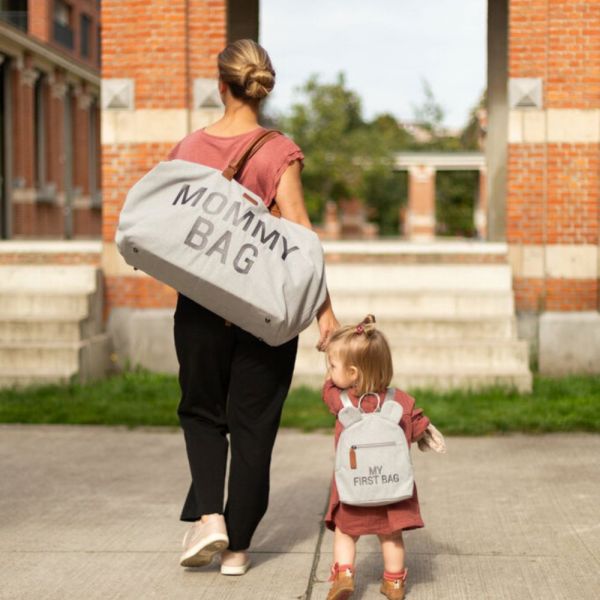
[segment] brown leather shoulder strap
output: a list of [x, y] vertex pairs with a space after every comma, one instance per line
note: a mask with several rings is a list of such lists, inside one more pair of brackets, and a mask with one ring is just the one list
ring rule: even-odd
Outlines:
[[267, 142], [271, 139], [277, 136], [282, 135], [280, 131], [274, 130], [267, 130], [257, 135], [249, 144], [238, 158], [230, 163], [222, 172], [223, 176], [228, 180], [232, 180], [235, 175], [254, 154]]

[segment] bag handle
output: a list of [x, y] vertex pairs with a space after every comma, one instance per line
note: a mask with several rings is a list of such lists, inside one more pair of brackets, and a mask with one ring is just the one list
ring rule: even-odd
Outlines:
[[[392, 388], [388, 388], [386, 395], [382, 403], [379, 396], [376, 392], [367, 392], [359, 397], [357, 408], [362, 412], [362, 402], [365, 397], [371, 395], [377, 398], [377, 406], [373, 412], [378, 412], [385, 401], [393, 400], [395, 390]], [[353, 405], [346, 390], [342, 390], [340, 394], [340, 398], [344, 408], [353, 407]]]
[[267, 142], [271, 139], [281, 134], [281, 132], [277, 130], [269, 130], [262, 132], [253, 139], [239, 157], [228, 165], [222, 172], [222, 174], [227, 180], [231, 181], [237, 173], [252, 156]]

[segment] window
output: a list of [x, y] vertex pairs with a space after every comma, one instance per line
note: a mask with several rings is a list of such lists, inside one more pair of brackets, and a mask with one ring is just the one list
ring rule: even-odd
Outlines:
[[41, 190], [46, 182], [45, 164], [46, 162], [45, 119], [45, 80], [44, 76], [40, 75], [35, 82], [34, 95], [34, 125], [35, 147], [35, 165], [36, 187]]
[[51, 203], [56, 201], [56, 184], [52, 182], [47, 182], [47, 133], [48, 123], [46, 109], [46, 104], [48, 97], [47, 79], [41, 72], [35, 83], [34, 94], [34, 120], [35, 170], [36, 200], [39, 202], [49, 202]]
[[102, 50], [101, 41], [102, 40], [101, 33], [101, 29], [99, 23], [96, 28], [97, 51], [96, 54], [97, 61], [96, 61], [99, 68], [101, 67], [102, 54]]
[[73, 50], [72, 7], [63, 0], [55, 0], [54, 4], [53, 21], [53, 28], [54, 40], [64, 46]]
[[101, 208], [102, 202], [99, 173], [100, 161], [100, 154], [98, 128], [99, 123], [98, 106], [96, 100], [89, 106], [89, 134], [88, 139], [89, 147], [88, 152], [89, 162], [88, 166], [89, 172], [89, 191], [93, 208]]
[[80, 24], [80, 52], [82, 57], [86, 58], [90, 58], [91, 52], [91, 42], [92, 22], [91, 18], [87, 15], [81, 13]]
[[66, 27], [71, 27], [71, 18], [72, 10], [70, 5], [63, 0], [55, 0], [54, 5], [54, 21], [59, 24]]
[[0, 18], [14, 26], [24, 31], [27, 31], [28, 25], [28, 13], [27, 0], [0, 0]]

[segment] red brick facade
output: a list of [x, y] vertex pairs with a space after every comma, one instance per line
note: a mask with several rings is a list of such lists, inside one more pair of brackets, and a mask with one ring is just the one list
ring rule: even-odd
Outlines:
[[544, 105], [553, 108], [576, 108], [589, 109], [598, 108], [600, 93], [599, 61], [600, 57], [600, 4], [595, 0], [510, 0], [510, 37], [509, 68], [511, 77], [544, 77]]
[[[547, 138], [533, 143], [512, 141], [508, 149], [507, 217], [507, 243], [524, 247], [556, 245], [554, 250], [570, 252], [599, 245], [600, 209], [600, 151], [597, 135], [592, 142], [569, 140], [568, 118], [600, 109], [600, 1], [548, 0], [510, 0], [509, 21], [509, 78], [541, 78], [543, 87], [543, 106]], [[599, 309], [600, 305], [597, 267], [594, 275], [592, 265], [588, 277], [565, 276], [557, 278], [547, 271], [534, 278], [517, 274], [514, 285], [518, 310], [577, 311]], [[557, 120], [565, 114], [566, 132], [555, 134], [568, 139], [559, 142], [552, 138], [548, 127], [549, 110]]]
[[[577, 272], [578, 248], [585, 252], [598, 246], [600, 169], [598, 139], [586, 140], [571, 136], [568, 125], [556, 140], [548, 134], [548, 111], [556, 111], [553, 117], [568, 123], [570, 110], [589, 114], [600, 109], [600, 0], [509, 0], [509, 78], [542, 78], [543, 104], [537, 111], [546, 128], [539, 140], [509, 140], [507, 165], [506, 240], [510, 247], [543, 253], [536, 266], [515, 273], [514, 288], [518, 311], [568, 311], [597, 310], [599, 306], [598, 273], [569, 275], [572, 261]], [[135, 87], [134, 110], [148, 118], [151, 111], [186, 111], [191, 105], [193, 79], [216, 77], [216, 55], [227, 41], [227, 2], [223, 0], [162, 0], [105, 0], [102, 5], [103, 57], [103, 79], [132, 78]], [[176, 140], [108, 142], [103, 147], [103, 237], [108, 254], [114, 255], [114, 234], [122, 202], [130, 185], [166, 154]], [[173, 306], [173, 291], [141, 275], [134, 275], [113, 266], [107, 272], [107, 298], [109, 307], [148, 307]], [[546, 252], [563, 261], [558, 267], [548, 268]]]
[[[226, 43], [226, 0], [157, 0], [141, 3], [131, 0], [105, 0], [102, 5], [103, 57], [102, 78], [133, 79], [135, 90], [135, 110], [186, 110], [192, 106], [192, 83], [195, 78], [217, 78], [216, 56]], [[165, 142], [132, 142], [104, 144], [102, 153], [103, 185], [103, 238], [108, 245], [113, 243], [120, 210], [128, 188], [155, 164], [166, 157], [176, 140]], [[129, 307], [152, 308], [173, 306], [176, 298], [174, 290], [147, 277], [106, 273], [106, 300], [109, 307]], [[186, 38], [190, 44], [186, 53]], [[130, 34], [135, 28], [135, 36]]]
[[2, 227], [3, 235], [10, 238], [82, 238], [99, 237], [101, 230], [101, 211], [99, 203], [100, 178], [99, 91], [99, 2], [94, 0], [29, 0], [25, 14], [0, 19], [0, 52], [4, 57], [2, 68], [8, 70], [7, 86], [10, 103], [2, 123], [11, 132], [3, 154], [11, 156], [10, 172], [3, 176], [9, 183], [1, 218], [9, 222]]
[[103, 179], [103, 223], [102, 227], [103, 239], [108, 242], [114, 241], [119, 214], [128, 189], [159, 161], [164, 160], [173, 146], [172, 143], [149, 143], [145, 144], [124, 144], [104, 145], [102, 153]]

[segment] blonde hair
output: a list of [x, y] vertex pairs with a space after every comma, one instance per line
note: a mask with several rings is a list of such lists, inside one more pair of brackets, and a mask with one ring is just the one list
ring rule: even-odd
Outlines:
[[374, 315], [367, 315], [363, 321], [357, 325], [345, 326], [335, 331], [330, 338], [327, 350], [334, 352], [345, 367], [355, 366], [357, 370], [358, 378], [356, 384], [356, 392], [359, 396], [367, 392], [377, 392], [382, 391], [388, 387], [393, 375], [393, 367], [390, 347], [386, 338], [376, 327]]
[[218, 56], [218, 67], [221, 80], [228, 84], [234, 97], [249, 100], [258, 100], [264, 98], [273, 89], [275, 82], [275, 73], [269, 57], [265, 49], [251, 39], [242, 39], [229, 44]]

